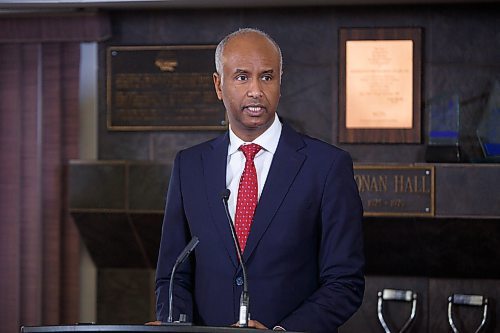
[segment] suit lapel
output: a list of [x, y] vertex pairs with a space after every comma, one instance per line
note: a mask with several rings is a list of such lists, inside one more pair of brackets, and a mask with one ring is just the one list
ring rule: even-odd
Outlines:
[[249, 258], [268, 227], [281, 204], [303, 163], [305, 159], [305, 155], [297, 151], [304, 146], [304, 142], [298, 134], [286, 125], [283, 125], [282, 134], [265, 183], [254, 217], [249, 236], [243, 256], [245, 262]]
[[212, 215], [212, 220], [217, 230], [231, 260], [234, 266], [238, 266], [234, 245], [223, 204], [221, 195], [226, 186], [227, 151], [229, 142], [228, 132], [226, 134], [215, 139], [212, 143], [212, 149], [202, 152], [202, 159], [207, 199]]

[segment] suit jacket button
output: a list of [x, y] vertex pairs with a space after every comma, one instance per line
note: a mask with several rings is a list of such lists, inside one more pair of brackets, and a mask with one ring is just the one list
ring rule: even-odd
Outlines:
[[236, 280], [236, 285], [241, 286], [242, 286], [244, 282], [242, 277], [237, 277]]

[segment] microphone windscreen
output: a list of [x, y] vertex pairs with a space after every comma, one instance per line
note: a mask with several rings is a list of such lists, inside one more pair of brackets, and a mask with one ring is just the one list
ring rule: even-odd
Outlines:
[[224, 189], [221, 193], [221, 198], [227, 201], [229, 199], [231, 192], [229, 189]]

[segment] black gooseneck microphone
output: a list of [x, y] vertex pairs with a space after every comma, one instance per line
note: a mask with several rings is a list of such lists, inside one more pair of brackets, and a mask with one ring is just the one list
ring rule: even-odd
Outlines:
[[225, 189], [221, 194], [222, 199], [228, 221], [230, 226], [231, 232], [239, 262], [241, 266], [243, 275], [243, 290], [241, 294], [240, 300], [239, 323], [239, 327], [248, 327], [248, 323], [250, 315], [249, 310], [249, 298], [246, 268], [243, 262], [241, 249], [239, 243], [237, 239], [235, 228], [231, 217], [229, 211], [228, 204], [228, 200], [231, 193], [229, 189]]
[[[169, 312], [168, 316], [167, 323], [173, 323], [173, 283], [176, 270], [179, 265], [182, 264], [189, 255], [194, 249], [198, 245], [199, 241], [198, 237], [193, 236], [191, 240], [183, 250], [178, 257], [172, 269], [169, 286]], [[181, 314], [179, 321], [181, 323], [185, 322], [185, 315]]]

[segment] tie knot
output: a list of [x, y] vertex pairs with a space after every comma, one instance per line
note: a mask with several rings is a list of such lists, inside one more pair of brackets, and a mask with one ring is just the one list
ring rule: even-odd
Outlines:
[[256, 144], [252, 143], [247, 145], [242, 145], [240, 146], [240, 150], [242, 151], [245, 156], [247, 160], [253, 160], [255, 156], [262, 148], [262, 147]]

